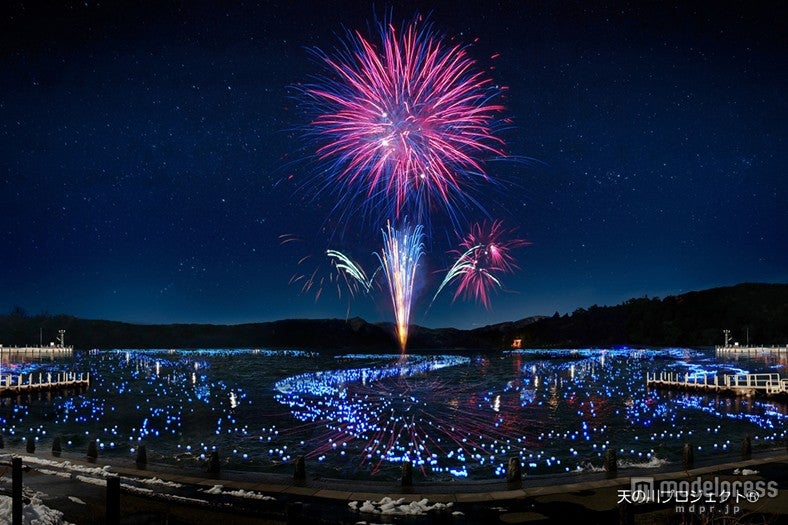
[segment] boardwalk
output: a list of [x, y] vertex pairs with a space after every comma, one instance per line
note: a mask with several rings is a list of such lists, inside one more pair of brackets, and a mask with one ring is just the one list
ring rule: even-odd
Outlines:
[[731, 345], [727, 346], [716, 346], [715, 349], [717, 355], [772, 355], [783, 356], [788, 355], [788, 345], [776, 346], [740, 346]]
[[743, 374], [727, 374], [722, 376], [705, 374], [682, 374], [667, 372], [663, 372], [659, 374], [646, 374], [646, 386], [683, 389], [688, 390], [699, 390], [711, 392], [750, 396], [755, 395], [788, 395], [788, 378], [784, 379], [777, 373]]
[[0, 375], [0, 396], [43, 391], [48, 391], [64, 389], [85, 388], [89, 386], [90, 380], [90, 374], [67, 372], [54, 374], [48, 373], [28, 374], [24, 375], [20, 374], [15, 375], [11, 374], [6, 374]]
[[36, 346], [14, 347], [7, 347], [0, 345], [0, 362], [6, 362], [29, 359], [36, 359], [46, 357], [54, 358], [55, 357], [69, 356], [73, 354], [73, 346]]

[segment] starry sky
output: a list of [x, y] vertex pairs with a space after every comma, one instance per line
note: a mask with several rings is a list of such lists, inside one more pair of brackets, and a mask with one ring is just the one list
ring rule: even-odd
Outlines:
[[[374, 322], [394, 319], [384, 293], [350, 296], [326, 286], [320, 296], [290, 279], [316, 270], [326, 247], [334, 247], [370, 264], [380, 244], [379, 225], [351, 231], [337, 223], [330, 196], [309, 191], [314, 148], [301, 136], [309, 121], [293, 87], [310, 80], [319, 68], [307, 48], [335, 49], [349, 28], [366, 32], [388, 7], [376, 2], [162, 2], [3, 2], [0, 46], [0, 308], [142, 323], [200, 322], [230, 324], [293, 318], [340, 318], [357, 315]], [[425, 326], [465, 328], [580, 308], [747, 282], [788, 282], [788, 209], [785, 14], [776, 2], [616, 2], [456, 2], [397, 2], [392, 6], [395, 21], [425, 13], [439, 32], [469, 45], [473, 59], [507, 90], [503, 103], [513, 124], [500, 133], [513, 160], [486, 164], [494, 188], [478, 197], [488, 217], [499, 218], [531, 244], [514, 252], [520, 270], [502, 277], [503, 288], [492, 295], [491, 308], [444, 293], [427, 309], [456, 236], [438, 219], [431, 229], [411, 322]]]

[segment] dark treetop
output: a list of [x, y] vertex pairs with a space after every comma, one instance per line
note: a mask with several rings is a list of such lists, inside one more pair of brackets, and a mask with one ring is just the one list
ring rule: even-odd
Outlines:
[[[705, 346], [723, 343], [723, 329], [730, 330], [732, 340], [744, 344], [747, 336], [753, 344], [785, 344], [788, 340], [788, 284], [742, 284], [737, 286], [713, 289], [660, 298], [636, 298], [616, 306], [580, 308], [571, 314], [529, 318], [487, 326], [473, 330], [412, 328], [408, 349], [498, 349], [510, 347], [514, 339], [521, 339], [524, 348], [629, 345], [668, 346]], [[179, 324], [171, 325], [138, 325], [111, 321], [87, 320], [66, 316], [28, 316], [20, 309], [0, 318], [0, 340], [5, 346], [37, 344], [41, 328], [47, 342], [54, 339], [59, 329], [66, 329], [67, 343], [80, 348], [197, 348], [278, 347], [327, 349], [362, 348], [387, 354], [397, 348], [393, 325], [383, 323], [372, 324], [360, 319], [295, 319], [272, 322], [234, 325]]]

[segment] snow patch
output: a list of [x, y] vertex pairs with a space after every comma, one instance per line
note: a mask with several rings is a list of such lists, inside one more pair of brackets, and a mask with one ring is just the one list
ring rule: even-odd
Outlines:
[[33, 456], [25, 456], [23, 459], [24, 463], [36, 465], [41, 465], [68, 471], [71, 472], [77, 472], [96, 476], [105, 477], [111, 474], [111, 467], [109, 464], [102, 467], [89, 467], [81, 465], [73, 464], [69, 461], [58, 461], [50, 460]]
[[163, 480], [159, 478], [153, 477], [155, 478], [128, 478], [129, 480], [134, 482], [152, 485], [165, 486], [175, 488], [181, 488], [183, 485], [180, 483], [169, 481]]
[[84, 483], [104, 487], [108, 483], [104, 479], [100, 479], [81, 475], [76, 475], [75, 478], [77, 480]]
[[275, 501], [276, 498], [259, 493], [242, 489], [232, 490], [223, 490], [223, 485], [214, 485], [212, 488], [201, 490], [201, 492], [214, 495], [227, 495], [241, 498], [265, 501]]
[[454, 503], [442, 503], [438, 502], [430, 504], [429, 500], [425, 498], [421, 500], [406, 503], [403, 497], [395, 500], [389, 497], [384, 497], [379, 501], [375, 502], [367, 500], [359, 505], [359, 501], [352, 501], [348, 503], [348, 507], [352, 510], [359, 512], [365, 513], [387, 515], [424, 515], [431, 511], [450, 510]]
[[[23, 506], [23, 517], [22, 521], [24, 525], [72, 525], [63, 519], [63, 513], [45, 506], [38, 497], [32, 497], [29, 504]], [[0, 495], [0, 525], [11, 525], [13, 507], [12, 498], [8, 496], [4, 496]]]
[[642, 462], [638, 462], [618, 461], [618, 467], [623, 468], [643, 468], [647, 469], [654, 468], [659, 468], [669, 463], [667, 460], [661, 459], [655, 456], [651, 456], [647, 461]]

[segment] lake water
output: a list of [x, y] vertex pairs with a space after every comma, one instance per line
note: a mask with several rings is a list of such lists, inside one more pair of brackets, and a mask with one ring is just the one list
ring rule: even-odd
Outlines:
[[685, 442], [695, 448], [696, 461], [727, 452], [737, 457], [744, 435], [751, 435], [754, 449], [784, 444], [788, 406], [765, 398], [741, 398], [650, 389], [645, 386], [645, 372], [701, 373], [786, 372], [786, 357], [721, 357], [708, 350], [678, 349], [600, 349], [549, 351], [529, 350], [491, 353], [379, 355], [257, 349], [253, 350], [128, 350], [77, 352], [71, 357], [35, 360], [24, 363], [2, 362], [2, 375], [66, 371], [91, 372], [91, 388], [75, 394], [45, 393], [1, 399], [0, 420], [4, 441], [21, 446], [27, 438], [37, 439], [37, 449], [48, 452], [55, 435], [60, 437], [65, 451], [86, 452], [88, 440], [98, 440], [101, 458], [133, 458], [138, 445], [145, 443], [149, 462], [203, 470], [207, 456], [217, 449], [225, 469], [291, 473], [294, 457], [305, 455], [310, 475], [363, 479], [397, 479], [403, 460], [412, 461], [416, 477], [438, 480], [504, 478], [509, 457], [520, 457], [525, 475], [601, 469], [607, 447], [615, 448], [621, 466], [652, 467], [680, 461]]

